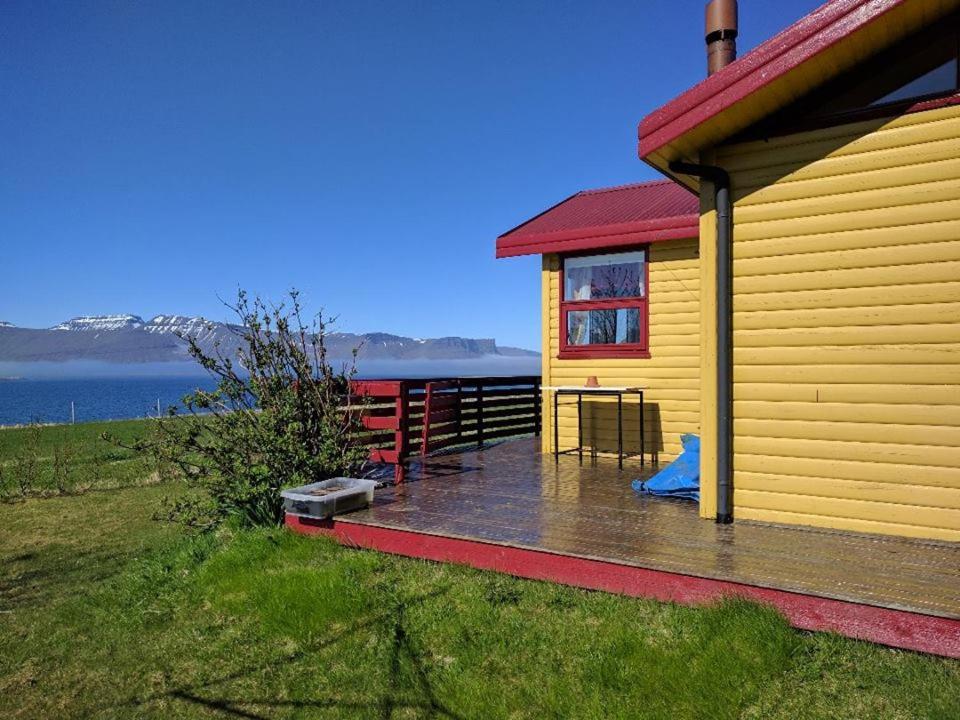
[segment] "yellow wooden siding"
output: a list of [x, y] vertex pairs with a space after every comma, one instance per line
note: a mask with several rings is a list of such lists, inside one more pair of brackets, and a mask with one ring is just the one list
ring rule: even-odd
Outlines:
[[[543, 336], [543, 376], [545, 385], [583, 385], [590, 374], [597, 376], [601, 385], [645, 387], [645, 430], [648, 453], [656, 451], [661, 462], [673, 460], [680, 451], [680, 434], [688, 432], [699, 433], [700, 405], [700, 276], [697, 240], [690, 239], [658, 243], [651, 247], [649, 272], [650, 358], [583, 359], [559, 360], [559, 333], [560, 261], [558, 255], [544, 255], [542, 268]], [[584, 411], [585, 442], [604, 452], [616, 448], [616, 429], [615, 400], [593, 398]], [[636, 452], [639, 444], [639, 415], [635, 400], [627, 399], [624, 408], [624, 445], [629, 452]], [[575, 405], [562, 405], [559, 416], [560, 449], [575, 447], [577, 431]], [[553, 451], [552, 397], [548, 395], [544, 407], [543, 450]]]
[[[717, 149], [715, 161], [731, 173], [734, 191], [734, 507], [735, 517], [960, 541], [960, 108], [943, 108], [893, 119], [864, 122]], [[705, 312], [712, 312], [712, 299], [705, 293]]]

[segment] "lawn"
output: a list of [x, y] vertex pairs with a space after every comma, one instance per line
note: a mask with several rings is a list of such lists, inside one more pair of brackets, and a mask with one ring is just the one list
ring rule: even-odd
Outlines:
[[343, 548], [325, 540], [300, 537], [280, 529], [233, 530], [193, 537], [150, 519], [161, 495], [178, 493], [178, 486], [157, 484], [0, 504], [0, 718], [210, 717], [489, 718], [960, 718], [960, 663], [791, 629], [775, 611], [741, 601], [699, 609], [588, 592], [468, 569]]
[[153, 420], [130, 420], [66, 425], [33, 426], [0, 429], [0, 499], [24, 494], [58, 494], [63, 491], [74, 492], [89, 489], [113, 488], [145, 483], [155, 479], [154, 466], [148, 459], [117, 445], [100, 440], [101, 433], [108, 432], [126, 445], [149, 435], [153, 426]]

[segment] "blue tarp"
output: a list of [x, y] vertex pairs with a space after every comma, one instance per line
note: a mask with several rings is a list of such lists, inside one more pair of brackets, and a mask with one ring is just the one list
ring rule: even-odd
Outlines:
[[647, 481], [635, 480], [631, 484], [633, 489], [641, 494], [699, 500], [700, 474], [700, 438], [692, 434], [683, 434], [681, 438], [683, 450], [677, 459]]

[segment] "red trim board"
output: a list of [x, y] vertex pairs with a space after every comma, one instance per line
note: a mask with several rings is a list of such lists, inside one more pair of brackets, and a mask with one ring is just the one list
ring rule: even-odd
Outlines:
[[691, 215], [640, 221], [564, 231], [525, 235], [501, 236], [496, 240], [496, 258], [503, 258], [534, 254], [583, 252], [596, 249], [615, 248], [680, 239], [697, 238], [699, 234], [699, 215]]
[[932, 616], [726, 581], [704, 578], [534, 550], [342, 521], [319, 521], [287, 514], [285, 523], [292, 531], [307, 535], [328, 535], [345, 545], [435, 561], [456, 563], [526, 578], [689, 605], [700, 605], [733, 595], [772, 605], [785, 615], [793, 626], [804, 630], [831, 631], [853, 638], [905, 649], [960, 659], [960, 620]]

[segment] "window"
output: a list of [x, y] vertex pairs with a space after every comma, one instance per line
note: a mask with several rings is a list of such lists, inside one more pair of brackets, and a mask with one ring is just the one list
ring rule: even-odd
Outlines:
[[737, 140], [754, 139], [868, 119], [891, 117], [905, 113], [921, 111], [944, 105], [960, 104], [960, 13], [955, 13], [924, 30], [913, 34], [871, 58], [864, 60], [789, 106], [760, 121], [757, 125], [740, 135]]
[[952, 93], [956, 91], [958, 75], [958, 59], [954, 57], [938, 67], [907, 82], [898, 88], [870, 103], [873, 106], [925, 97]]
[[562, 277], [560, 324], [560, 356], [569, 358], [584, 357], [615, 357], [631, 355], [647, 355], [647, 250], [642, 250], [585, 256], [573, 256], [564, 258], [561, 271]]
[[951, 32], [944, 35], [913, 38], [877, 59], [843, 76], [823, 92], [833, 97], [821, 97], [812, 115], [853, 113], [888, 107], [908, 106], [917, 102], [954, 95], [958, 88], [958, 66], [957, 35]]

